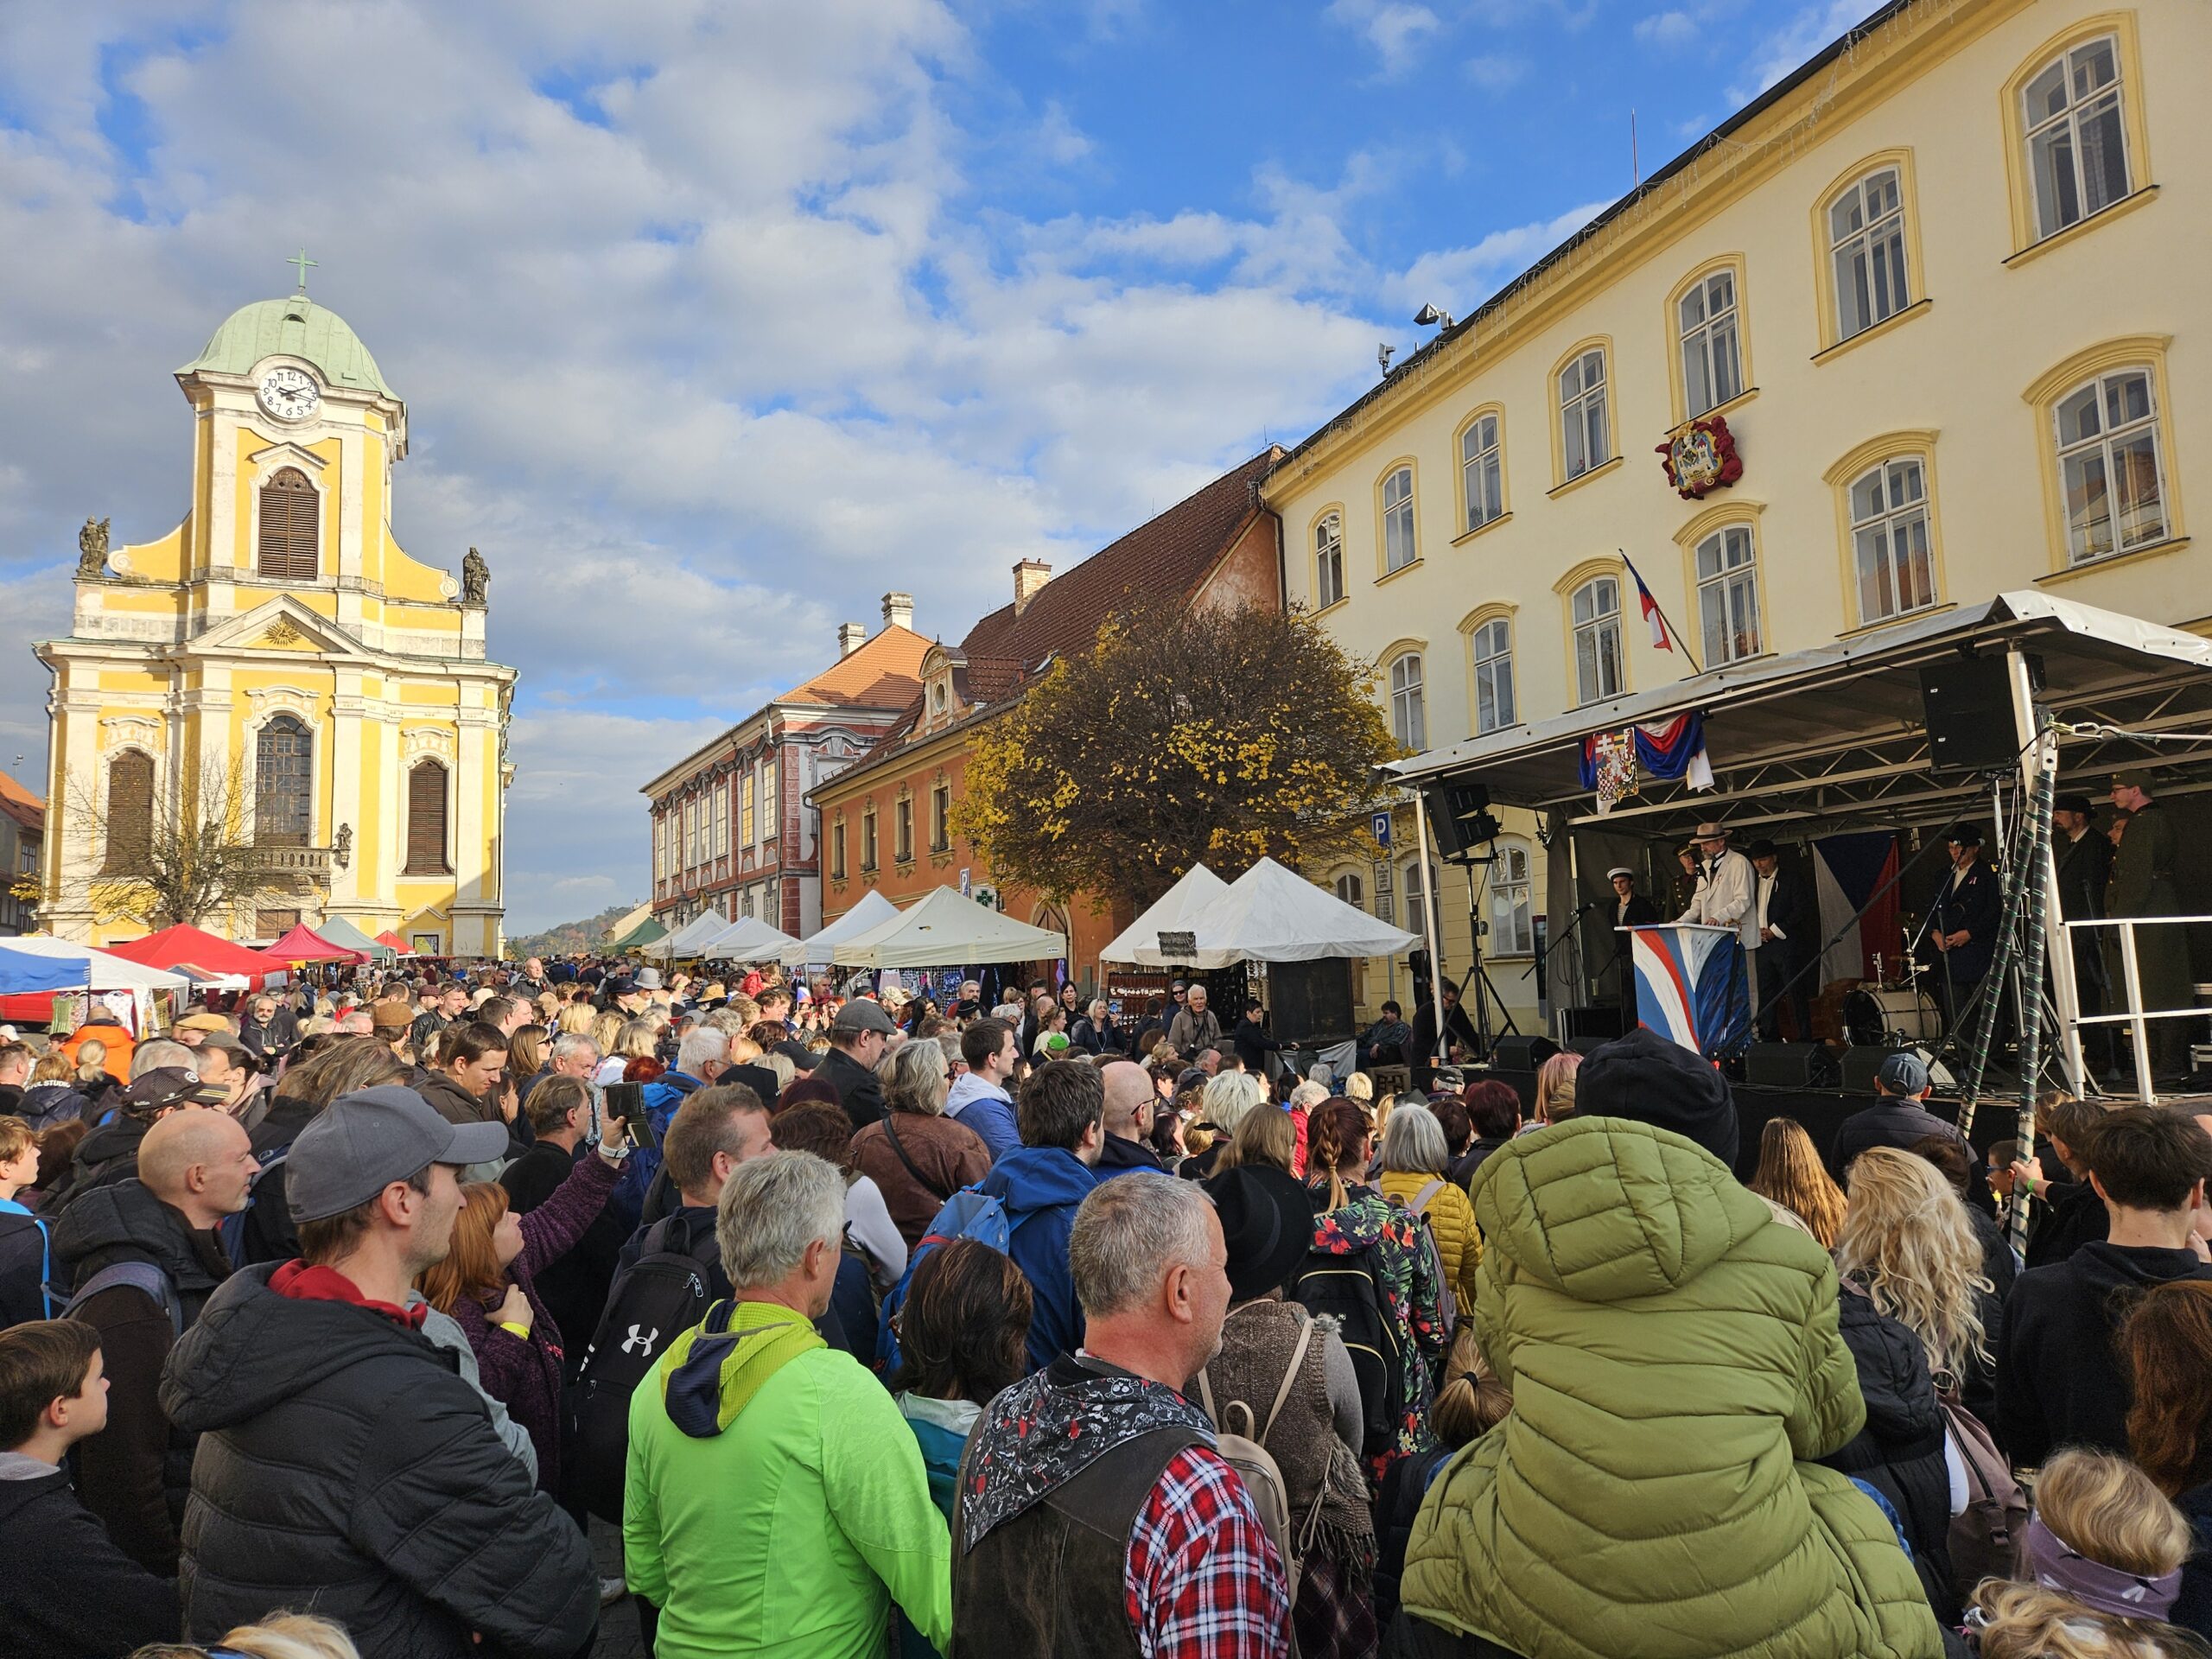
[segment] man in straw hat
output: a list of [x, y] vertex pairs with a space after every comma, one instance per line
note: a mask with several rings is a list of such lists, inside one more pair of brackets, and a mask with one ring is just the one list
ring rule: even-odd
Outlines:
[[1721, 823], [1708, 822], [1699, 824], [1693, 840], [1700, 858], [1696, 890], [1688, 910], [1676, 919], [1681, 922], [1733, 928], [1746, 951], [1757, 949], [1759, 942], [1754, 907], [1756, 875], [1749, 858], [1729, 846], [1729, 830]]

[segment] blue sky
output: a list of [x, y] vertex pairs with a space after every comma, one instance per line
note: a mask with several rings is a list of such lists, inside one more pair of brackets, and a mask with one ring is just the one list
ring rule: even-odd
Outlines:
[[395, 528], [416, 556], [452, 568], [472, 543], [493, 562], [493, 652], [523, 669], [510, 825], [511, 926], [529, 928], [645, 894], [647, 844], [639, 783], [831, 656], [838, 621], [875, 621], [887, 588], [912, 591], [921, 631], [956, 638], [1007, 595], [1017, 557], [1069, 564], [1262, 447], [1294, 442], [1372, 381], [1376, 344], [1411, 350], [1423, 301], [1463, 314], [1630, 186], [1631, 108], [1647, 173], [1875, 7], [1866, 0], [1351, 0], [1268, 6], [1253, 0], [811, 0], [806, 4], [301, 0], [0, 7], [0, 765], [42, 783], [45, 679], [28, 642], [66, 630], [74, 531], [88, 511], [112, 517], [118, 544], [163, 534], [183, 511], [189, 427], [169, 377], [235, 306], [288, 289], [296, 246], [319, 260], [311, 290], [354, 325], [410, 407], [413, 452], [395, 477]]

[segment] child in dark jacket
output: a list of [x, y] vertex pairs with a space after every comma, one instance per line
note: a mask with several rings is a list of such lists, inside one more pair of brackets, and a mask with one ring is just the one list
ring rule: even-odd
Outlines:
[[60, 1465], [72, 1445], [105, 1427], [106, 1392], [96, 1330], [76, 1321], [34, 1321], [0, 1333], [0, 1559], [9, 1564], [0, 1579], [0, 1653], [40, 1655], [41, 1659], [111, 1659], [145, 1643], [177, 1638], [182, 1624], [176, 1582], [157, 1578], [124, 1555], [78, 1500]]
[[35, 1135], [21, 1117], [0, 1116], [0, 1329], [47, 1318], [46, 1287], [52, 1276], [51, 1236], [48, 1225], [18, 1198], [18, 1193], [38, 1179], [40, 1154]]

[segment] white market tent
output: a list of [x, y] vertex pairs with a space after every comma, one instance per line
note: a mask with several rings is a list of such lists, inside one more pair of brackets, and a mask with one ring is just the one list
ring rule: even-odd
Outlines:
[[84, 962], [88, 964], [89, 988], [94, 991], [112, 990], [150, 991], [183, 989], [192, 982], [185, 976], [149, 967], [86, 945], [43, 935], [10, 938], [6, 942], [8, 949], [43, 957]]
[[1159, 932], [1188, 931], [1196, 914], [1229, 889], [1229, 885], [1202, 863], [1195, 863], [1174, 885], [1101, 952], [1101, 961], [1160, 967], [1185, 965], [1179, 958], [1165, 957], [1157, 947]]
[[871, 887], [851, 909], [812, 935], [784, 949], [781, 959], [785, 967], [831, 963], [834, 947], [874, 929], [899, 915], [899, 908], [875, 889]]
[[1271, 859], [1263, 857], [1185, 924], [1195, 934], [1198, 949], [1192, 968], [1218, 968], [1241, 959], [1288, 963], [1328, 958], [1361, 958], [1394, 956], [1420, 946], [1421, 936], [1394, 927], [1343, 901]]
[[1065, 936], [1023, 923], [962, 894], [956, 888], [940, 886], [890, 919], [832, 948], [832, 962], [840, 966], [877, 969], [938, 968], [982, 963], [1030, 961], [1064, 957], [1067, 950]]
[[669, 961], [696, 957], [705, 954], [700, 947], [729, 928], [729, 920], [718, 911], [711, 908], [664, 938], [645, 945], [640, 954]]
[[710, 958], [746, 963], [780, 959], [785, 951], [800, 943], [760, 918], [747, 916], [741, 918], [696, 948], [694, 954]]

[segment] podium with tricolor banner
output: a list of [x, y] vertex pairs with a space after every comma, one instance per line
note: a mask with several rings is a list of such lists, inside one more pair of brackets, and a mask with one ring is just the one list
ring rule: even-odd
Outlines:
[[1749, 1043], [1751, 1027], [1751, 1011], [1745, 954], [1736, 929], [1678, 922], [1620, 928], [1630, 935], [1639, 1024], [1703, 1056], [1717, 1059], [1734, 1055]]

